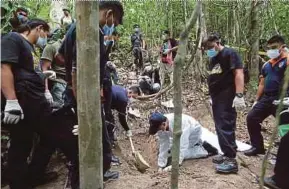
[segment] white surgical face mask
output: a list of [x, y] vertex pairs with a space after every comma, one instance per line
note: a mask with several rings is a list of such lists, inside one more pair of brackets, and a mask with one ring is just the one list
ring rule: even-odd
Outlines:
[[272, 59], [274, 59], [280, 56], [280, 54], [279, 49], [271, 49], [267, 51], [267, 56]]

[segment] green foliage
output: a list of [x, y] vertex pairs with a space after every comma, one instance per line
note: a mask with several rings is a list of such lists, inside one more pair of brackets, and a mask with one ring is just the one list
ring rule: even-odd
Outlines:
[[48, 1], [3, 1], [5, 2], [1, 2], [1, 7], [5, 9], [6, 11], [4, 15], [1, 15], [1, 33], [6, 33], [10, 31], [11, 31], [12, 28], [9, 22], [9, 19], [13, 17], [13, 11], [14, 11], [19, 7], [23, 7], [27, 9], [29, 13], [28, 12], [28, 17], [31, 18], [39, 18], [44, 20], [49, 21], [50, 2]]

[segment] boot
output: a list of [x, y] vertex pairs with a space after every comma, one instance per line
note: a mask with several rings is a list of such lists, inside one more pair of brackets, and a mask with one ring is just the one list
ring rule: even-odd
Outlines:
[[103, 181], [105, 182], [109, 180], [115, 180], [119, 178], [119, 172], [115, 171], [112, 171], [108, 170], [108, 172], [107, 170], [103, 176]]
[[219, 164], [216, 165], [216, 169], [217, 173], [226, 173], [224, 174], [237, 173], [238, 171], [238, 164], [235, 158], [230, 158], [226, 157], [223, 163]]
[[259, 154], [265, 154], [265, 150], [263, 149], [258, 149], [254, 147], [250, 148], [250, 149], [245, 151], [244, 154], [244, 155], [249, 156], [257, 156]]
[[226, 158], [225, 156], [221, 155], [216, 155], [218, 156], [214, 156], [212, 160], [213, 163], [218, 164], [222, 164]]

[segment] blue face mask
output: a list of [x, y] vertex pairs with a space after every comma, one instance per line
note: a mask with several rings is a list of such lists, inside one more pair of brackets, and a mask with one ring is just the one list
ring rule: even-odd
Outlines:
[[211, 58], [216, 56], [218, 52], [213, 48], [208, 50], [207, 51], [207, 55], [210, 59]]
[[20, 23], [23, 24], [27, 21], [27, 18], [25, 16], [18, 14], [17, 17]]
[[106, 23], [103, 27], [103, 31], [105, 36], [109, 36], [113, 34], [112, 33], [114, 32], [114, 25], [113, 23], [111, 27], [109, 27]]
[[38, 46], [41, 48], [44, 48], [47, 43], [47, 38], [45, 38], [39, 37], [36, 44]]

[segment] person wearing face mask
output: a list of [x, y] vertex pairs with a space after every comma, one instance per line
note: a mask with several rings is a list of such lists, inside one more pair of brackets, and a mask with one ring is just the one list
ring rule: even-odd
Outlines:
[[[283, 86], [284, 74], [289, 64], [288, 53], [284, 49], [285, 45], [285, 41], [283, 37], [279, 35], [275, 35], [267, 41], [267, 56], [271, 59], [263, 65], [261, 72], [259, 84], [256, 96], [256, 100], [251, 110], [247, 116], [247, 126], [250, 137], [252, 148], [244, 152], [245, 155], [250, 156], [255, 156], [259, 154], [264, 154], [265, 150], [263, 141], [263, 137], [261, 133], [261, 124], [267, 117], [271, 115], [275, 116], [276, 110], [276, 106], [272, 104], [274, 100], [278, 100], [279, 98], [282, 86]], [[289, 94], [289, 90], [287, 88], [287, 95]]]
[[166, 74], [167, 75], [169, 75], [170, 80], [170, 84], [172, 84], [173, 80], [173, 63], [174, 59], [176, 56], [178, 48], [178, 43], [175, 39], [170, 36], [170, 32], [168, 30], [164, 30], [166, 31], [163, 31], [162, 36], [163, 43], [160, 52], [161, 61], [160, 64], [160, 71], [161, 87], [164, 87]]
[[143, 60], [142, 49], [145, 49], [145, 41], [143, 39], [143, 34], [141, 32], [140, 26], [137, 24], [136, 24], [132, 27], [134, 28], [134, 32], [131, 36], [131, 38], [132, 50], [134, 58], [134, 63], [138, 72], [142, 71], [143, 67]]
[[[103, 171], [104, 181], [107, 181], [109, 179], [116, 179], [119, 177], [119, 173], [115, 171], [110, 171], [110, 169], [112, 158], [112, 153], [111, 146], [105, 122], [104, 112], [108, 111], [111, 106], [111, 88], [112, 84], [110, 78], [110, 74], [106, 67], [107, 60], [107, 56], [104, 44], [104, 36], [109, 35], [112, 29], [122, 23], [122, 19], [124, 14], [123, 7], [120, 1], [115, 0], [111, 1], [99, 1], [99, 22], [100, 66], [100, 82], [101, 92], [103, 92], [103, 99], [101, 109], [103, 132], [102, 143], [103, 141]], [[76, 37], [76, 23], [73, 23], [66, 34], [65, 40], [59, 50], [59, 56], [63, 57], [65, 61], [67, 86], [64, 95], [64, 107], [73, 107], [76, 113], [77, 111], [77, 105], [76, 100], [77, 94], [76, 90], [77, 82], [76, 78], [77, 68], [77, 61], [76, 54], [77, 56]], [[79, 165], [75, 165], [76, 169]]]
[[230, 48], [225, 47], [221, 44], [221, 40], [218, 34], [215, 33], [208, 36], [202, 44], [209, 59], [209, 74], [208, 78], [209, 92], [211, 97], [215, 126], [219, 144], [224, 155], [218, 155], [213, 158], [213, 163], [217, 164], [216, 167], [216, 171], [220, 173], [236, 173], [238, 170], [238, 165], [236, 159], [235, 160], [237, 147], [235, 140], [236, 118], [237, 117], [236, 110], [245, 108], [245, 104], [243, 92], [244, 92], [244, 80], [243, 65], [240, 57], [236, 51]]
[[66, 75], [65, 70], [65, 66], [63, 65], [58, 65], [55, 58], [58, 51], [64, 39], [64, 32], [60, 30], [59, 30], [53, 35], [58, 35], [58, 38], [54, 41], [50, 41], [45, 47], [42, 53], [40, 67], [41, 65], [41, 71], [43, 72], [51, 69], [52, 70], [56, 72], [56, 78], [52, 80], [53, 79], [46, 79], [45, 82], [46, 93], [45, 93], [50, 104], [57, 103], [57, 105], [62, 106], [64, 102], [63, 101], [63, 93], [66, 87], [65, 76]]
[[[43, 79], [38, 75], [34, 69], [34, 62], [32, 53], [35, 45], [41, 41], [41, 37], [45, 38], [49, 31], [49, 26], [45, 21], [38, 19], [33, 19], [18, 28], [18, 32], [11, 32], [4, 36], [1, 41], [1, 97], [2, 101], [1, 105], [1, 109], [4, 116], [2, 123], [10, 132], [10, 137], [11, 141], [8, 155], [9, 173], [9, 184], [11, 189], [30, 189], [33, 185], [46, 182], [55, 178], [55, 174], [48, 177], [44, 174], [46, 166], [43, 162], [46, 156], [42, 153], [46, 148], [51, 150], [47, 137], [46, 118], [50, 115], [51, 109], [45, 97], [45, 88]], [[33, 137], [33, 133], [38, 133], [40, 137], [41, 150], [34, 153], [32, 162], [28, 171], [27, 158], [31, 152]]]
[[[173, 143], [174, 113], [168, 114], [162, 114], [158, 112], [155, 112], [150, 115], [149, 122], [150, 126], [149, 129], [149, 134], [153, 135], [157, 134], [159, 143], [158, 164], [160, 172], [165, 171], [171, 171], [171, 166], [169, 160], [171, 156], [171, 150]], [[182, 132], [180, 140], [180, 145], [179, 164], [181, 165], [184, 160], [187, 159], [207, 157], [209, 153], [204, 149], [202, 139], [201, 141], [202, 127], [198, 121], [191, 117], [185, 114], [182, 114]]]
[[13, 18], [12, 18], [9, 20], [10, 24], [12, 27], [12, 31], [16, 31], [17, 29], [21, 24], [25, 24], [28, 20], [28, 10], [22, 7], [18, 7], [13, 13]]

